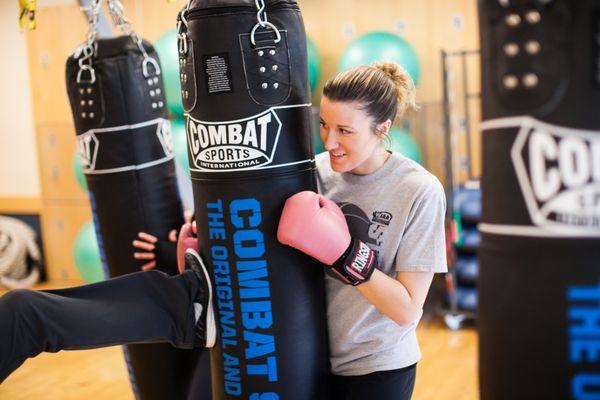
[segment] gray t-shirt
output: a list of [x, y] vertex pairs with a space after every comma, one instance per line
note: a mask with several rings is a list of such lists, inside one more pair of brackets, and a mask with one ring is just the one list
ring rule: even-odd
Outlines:
[[[444, 219], [446, 203], [443, 187], [437, 178], [415, 162], [398, 153], [393, 153], [381, 168], [371, 174], [362, 176], [346, 173], [337, 173], [330, 168], [329, 155], [325, 152], [316, 156], [319, 192], [337, 203], [344, 212], [352, 236], [360, 239], [378, 253], [378, 269], [395, 279], [397, 271], [424, 272], [447, 272], [445, 244]], [[421, 356], [415, 332], [418, 320], [407, 326], [401, 326], [380, 312], [353, 287], [326, 276], [328, 325], [329, 331], [331, 368], [333, 373], [340, 375], [364, 375], [372, 372], [402, 368], [418, 362]]]

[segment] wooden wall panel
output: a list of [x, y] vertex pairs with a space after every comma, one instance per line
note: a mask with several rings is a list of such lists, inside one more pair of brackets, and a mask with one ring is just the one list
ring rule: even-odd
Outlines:
[[[427, 0], [430, 20], [429, 26], [431, 31], [431, 46], [436, 54], [428, 65], [431, 70], [439, 72], [433, 74], [432, 80], [436, 81], [433, 91], [428, 94], [428, 98], [434, 101], [442, 98], [443, 92], [441, 57], [440, 53], [442, 49], [448, 52], [479, 50], [477, 3], [473, 0], [457, 0], [453, 1]], [[465, 79], [461, 57], [453, 57], [449, 60], [448, 65], [450, 72], [450, 98], [453, 103], [452, 108], [451, 122], [455, 136], [455, 176], [460, 183], [468, 178], [466, 166], [467, 158], [472, 163], [475, 176], [480, 174], [480, 165], [479, 114], [480, 102], [476, 99], [468, 100], [469, 124], [471, 131], [470, 139], [472, 151], [468, 155], [466, 143], [466, 113], [463, 88], [464, 80], [470, 93], [478, 93], [480, 89], [479, 56], [466, 57], [466, 67], [467, 75]], [[442, 146], [441, 142], [432, 145]]]
[[38, 197], [2, 197], [0, 200], [0, 214], [40, 214], [42, 207], [41, 199]]
[[47, 276], [49, 280], [56, 281], [67, 281], [82, 282], [73, 260], [73, 250], [76, 237], [82, 227], [89, 221], [91, 221], [91, 210], [89, 205], [89, 201], [57, 201], [44, 204], [44, 209], [42, 217], [42, 226], [47, 264]]
[[[427, 17], [427, 10], [425, 2], [421, 1], [399, 0], [394, 1], [386, 0], [372, 0], [367, 3], [355, 0], [330, 0], [326, 1], [300, 0], [299, 3], [302, 10], [308, 36], [314, 41], [322, 59], [321, 78], [319, 86], [315, 92], [319, 94], [326, 79], [337, 71], [337, 66], [342, 53], [351, 41], [359, 36], [372, 31], [386, 31], [398, 33], [401, 25], [403, 35], [414, 47], [420, 59], [422, 66], [426, 68], [429, 57], [429, 30], [424, 28]], [[430, 90], [431, 82], [423, 78], [419, 90], [421, 99], [426, 99]]]
[[472, 150], [470, 156], [473, 166], [474, 177], [480, 177], [482, 172], [482, 156], [481, 158], [482, 138], [481, 131], [479, 127], [481, 120], [481, 100], [473, 100], [470, 104], [470, 117], [472, 130], [471, 135]]
[[[431, 74], [430, 78], [436, 82], [431, 91], [427, 93], [427, 100], [437, 100], [442, 98], [442, 90], [440, 54], [441, 50], [451, 51], [466, 50], [479, 50], [478, 23], [476, 5], [476, 0], [456, 0], [452, 1], [436, 0], [426, 0], [428, 13], [427, 29], [431, 32], [431, 41], [429, 45], [433, 57], [424, 65]], [[471, 85], [477, 83], [471, 80]]]
[[76, 147], [76, 140], [73, 125], [64, 123], [66, 124], [41, 124], [37, 126], [38, 143], [40, 162], [40, 178], [45, 202], [52, 200], [76, 200], [87, 201], [88, 196], [78, 184], [72, 169], [72, 163]]
[[134, 26], [137, 30], [144, 38], [153, 42], [167, 31], [176, 28], [177, 13], [185, 6], [185, 1], [176, 1], [172, 3], [168, 3], [164, 0], [158, 1], [139, 1], [135, 2], [129, 1], [129, 3], [135, 3], [131, 10], [135, 10], [131, 15], [135, 14], [136, 18]]
[[87, 24], [79, 7], [74, 4], [42, 8], [37, 11], [38, 28], [27, 33], [28, 37], [29, 65], [31, 80], [31, 86], [34, 110], [35, 124], [60, 123], [71, 123], [72, 119], [66, 91], [65, 74], [65, 63], [70, 53], [85, 39], [87, 31]]

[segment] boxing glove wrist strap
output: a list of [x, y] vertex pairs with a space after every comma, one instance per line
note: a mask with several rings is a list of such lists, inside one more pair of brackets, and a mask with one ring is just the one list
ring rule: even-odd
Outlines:
[[344, 283], [356, 286], [369, 280], [375, 269], [376, 269], [377, 261], [375, 252], [369, 248], [366, 244], [358, 239], [352, 238], [351, 242], [344, 254], [330, 267], [335, 277], [340, 279]]

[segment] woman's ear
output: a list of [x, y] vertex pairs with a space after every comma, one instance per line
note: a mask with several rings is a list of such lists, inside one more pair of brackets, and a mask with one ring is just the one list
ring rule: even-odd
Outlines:
[[380, 138], [380, 139], [384, 139], [387, 136], [389, 136], [389, 132], [392, 124], [392, 121], [388, 119], [384, 122], [378, 125], [376, 130], [377, 134]]

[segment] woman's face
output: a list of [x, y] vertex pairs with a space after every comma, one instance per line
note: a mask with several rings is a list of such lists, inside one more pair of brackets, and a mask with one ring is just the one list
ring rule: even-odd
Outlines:
[[[372, 128], [373, 120], [361, 107], [359, 103], [353, 102], [333, 101], [323, 96], [320, 105], [320, 136], [329, 155], [332, 169], [337, 172], [349, 172], [359, 175], [365, 175], [373, 172], [383, 165], [388, 155], [381, 145], [382, 135], [376, 135]], [[385, 127], [389, 128], [389, 124], [384, 123]]]

